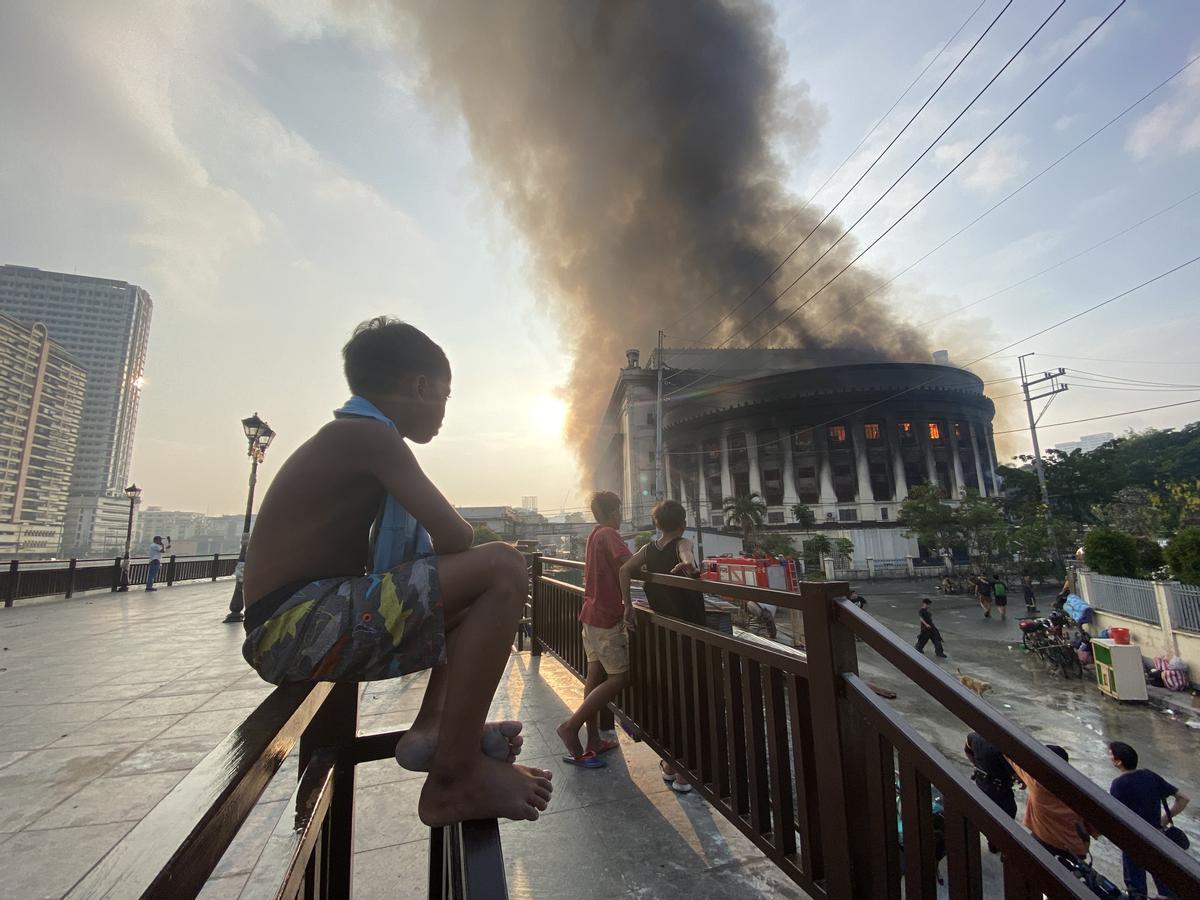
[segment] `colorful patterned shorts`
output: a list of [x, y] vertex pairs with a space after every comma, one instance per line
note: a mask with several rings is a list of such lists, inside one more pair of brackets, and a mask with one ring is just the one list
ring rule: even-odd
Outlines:
[[243, 657], [267, 681], [274, 684], [301, 681], [370, 681], [391, 678], [430, 668], [445, 661], [445, 629], [436, 558], [428, 556], [379, 575], [319, 579], [304, 586], [283, 603], [266, 622], [249, 632], [243, 646]]

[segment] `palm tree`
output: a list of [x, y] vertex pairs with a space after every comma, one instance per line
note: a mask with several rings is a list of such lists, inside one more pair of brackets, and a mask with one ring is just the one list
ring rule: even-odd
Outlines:
[[763, 524], [766, 516], [767, 507], [758, 493], [752, 493], [747, 496], [738, 496], [727, 498], [724, 503], [723, 508], [726, 524], [732, 526], [742, 528], [744, 550], [748, 551], [754, 529]]

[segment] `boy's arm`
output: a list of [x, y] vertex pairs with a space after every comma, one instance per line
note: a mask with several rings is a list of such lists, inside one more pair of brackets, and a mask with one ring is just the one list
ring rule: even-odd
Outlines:
[[631, 625], [633, 618], [633, 609], [631, 593], [631, 583], [634, 573], [641, 571], [644, 567], [645, 561], [645, 546], [627, 559], [621, 566], [618, 577], [625, 609], [626, 622]]
[[457, 511], [424, 473], [410, 448], [396, 432], [375, 423], [356, 424], [361, 430], [362, 442], [356, 445], [364, 453], [367, 471], [381, 483], [389, 495], [400, 503], [429, 533], [436, 552], [443, 555], [461, 552], [470, 548], [474, 538], [473, 528]]
[[677, 550], [680, 561], [672, 570], [671, 575], [695, 576], [699, 573], [691, 542], [686, 539], [681, 538], [677, 545]]

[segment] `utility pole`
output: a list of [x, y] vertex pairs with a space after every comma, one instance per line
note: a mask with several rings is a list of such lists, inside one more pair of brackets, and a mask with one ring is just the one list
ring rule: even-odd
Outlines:
[[[1033, 412], [1032, 401], [1054, 396], [1068, 389], [1068, 385], [1057, 380], [1065, 375], [1065, 369], [1060, 368], [1055, 371], [1047, 371], [1039, 378], [1029, 379], [1026, 370], [1025, 359], [1035, 354], [1027, 353], [1018, 357], [1022, 388], [1026, 405], [1035, 460], [1035, 467], [1043, 503], [1047, 525], [1047, 533], [1051, 550], [1054, 555], [1056, 566], [1058, 561], [1058, 554], [1051, 525], [1051, 505], [1045, 475], [1043, 462], [1036, 430], [1037, 422]], [[1030, 388], [1049, 381], [1049, 385], [1042, 393], [1031, 395]]]
[[656, 500], [661, 502], [665, 497], [665, 483], [663, 449], [663, 355], [664, 331], [658, 330], [657, 357], [657, 389], [655, 423], [656, 432], [655, 473], [655, 494]]

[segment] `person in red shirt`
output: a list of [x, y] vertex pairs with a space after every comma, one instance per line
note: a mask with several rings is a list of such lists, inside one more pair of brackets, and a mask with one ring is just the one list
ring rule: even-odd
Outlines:
[[[626, 686], [629, 666], [628, 626], [635, 620], [632, 603], [623, 599], [618, 576], [622, 564], [632, 553], [618, 533], [621, 522], [621, 499], [613, 492], [603, 491], [592, 496], [591, 509], [597, 524], [587, 539], [585, 556], [584, 601], [579, 617], [587, 660], [584, 701], [571, 717], [556, 729], [569, 754], [563, 761], [586, 768], [598, 768], [606, 765], [599, 755], [615, 747], [617, 743], [602, 741], [597, 715]], [[587, 748], [580, 742], [579, 732], [585, 725], [587, 730]]]

